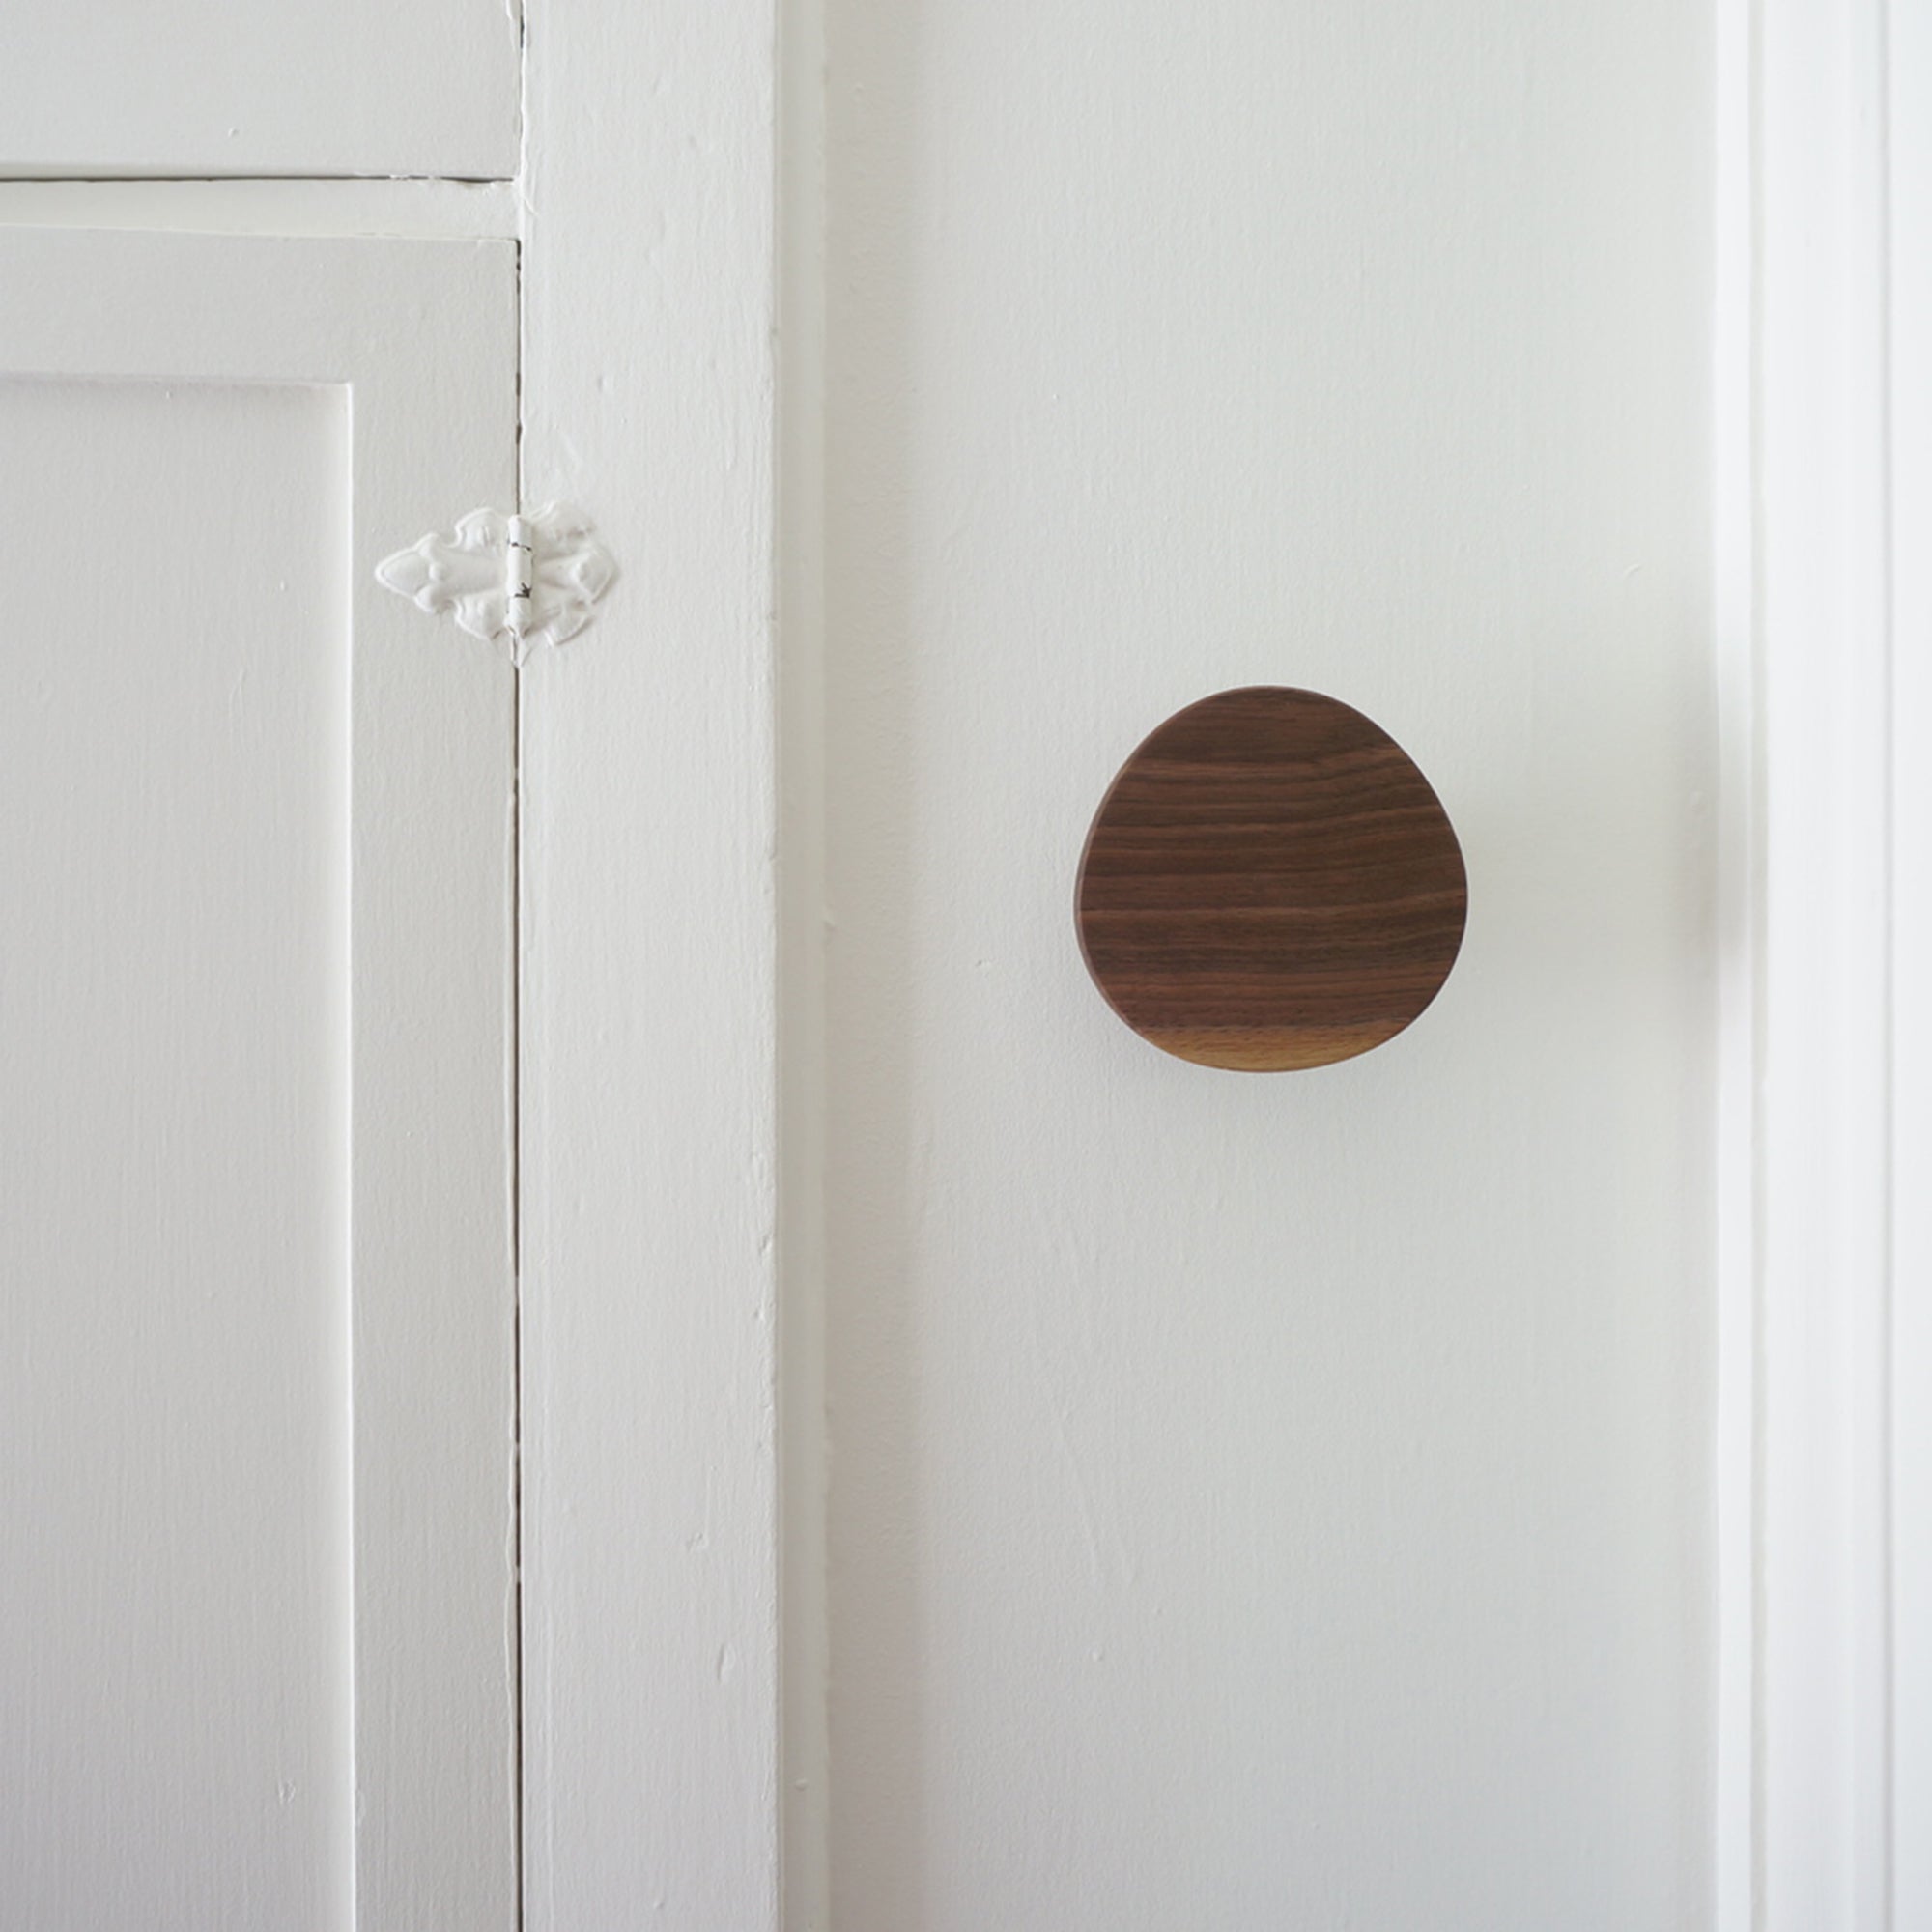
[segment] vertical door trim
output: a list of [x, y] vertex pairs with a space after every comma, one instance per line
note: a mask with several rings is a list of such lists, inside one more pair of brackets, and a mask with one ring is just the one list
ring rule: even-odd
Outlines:
[[1892, 539], [1902, 500], [1926, 501], [1923, 396], [1924, 247], [1903, 212], [1927, 213], [1926, 155], [1895, 146], [1891, 104], [1908, 81], [1894, 55], [1909, 44], [1919, 81], [1929, 72], [1923, 6], [1876, 0], [1726, 0], [1719, 10], [1719, 635], [1730, 832], [1724, 856], [1723, 1174], [1720, 1203], [1719, 1905], [1719, 1932], [1879, 1932], [1922, 1923], [1932, 1899], [1910, 1817], [1926, 1800], [1925, 1749], [1904, 1690], [1922, 1677], [1929, 1556], [1916, 1555], [1932, 1471], [1923, 1426], [1893, 1389], [1928, 1364], [1922, 1178], [1928, 1057], [1915, 1010], [1928, 971], [1925, 788], [1914, 777], [1913, 725], [1932, 724], [1924, 675], [1899, 642], [1902, 611], [1924, 620], [1926, 571]]
[[1922, 0], [1893, 0], [1884, 28], [1888, 381], [1886, 423], [1889, 512], [1891, 973], [1889, 1132], [1892, 1168], [1890, 1355], [1890, 1591], [1891, 1904], [1894, 1925], [1916, 1931], [1932, 1920], [1932, 8]]
[[522, 465], [528, 498], [568, 497], [596, 520], [624, 572], [585, 636], [531, 659], [523, 675], [521, 1101], [526, 1925], [534, 1932], [638, 1921], [769, 1932], [779, 1924], [779, 1614], [774, 570], [777, 11], [770, 0], [667, 9], [618, 0], [543, 0], [526, 11]]

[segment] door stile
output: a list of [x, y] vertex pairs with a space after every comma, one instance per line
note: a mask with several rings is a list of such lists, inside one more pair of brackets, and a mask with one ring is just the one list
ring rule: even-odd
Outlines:
[[666, 1923], [776, 1932], [779, 1911], [778, 1483], [774, 400], [776, 13], [769, 0], [732, 0], [693, 14], [605, 0], [568, 6], [527, 8], [522, 456], [526, 499], [570, 498], [594, 517], [623, 574], [590, 632], [526, 667], [521, 838], [525, 886], [520, 1101], [523, 1285], [526, 1909], [531, 1932], [619, 1922], [659, 1910]]

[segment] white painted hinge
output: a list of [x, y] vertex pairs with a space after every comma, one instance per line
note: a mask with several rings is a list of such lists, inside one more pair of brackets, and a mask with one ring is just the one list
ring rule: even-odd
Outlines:
[[463, 631], [485, 640], [506, 639], [513, 661], [521, 665], [533, 644], [558, 644], [585, 628], [594, 605], [616, 576], [615, 564], [585, 514], [567, 504], [552, 503], [517, 516], [480, 508], [459, 519], [452, 533], [432, 532], [377, 564], [376, 575], [381, 582], [432, 614], [452, 614]]

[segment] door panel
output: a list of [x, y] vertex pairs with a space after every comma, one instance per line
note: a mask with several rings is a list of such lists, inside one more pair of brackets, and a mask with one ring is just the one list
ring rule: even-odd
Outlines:
[[[837, 0], [830, 10], [826, 650], [830, 1920], [841, 1932], [1153, 1932], [1177, 1926], [1664, 1932], [1704, 1918], [1709, 1734], [1707, 696], [1708, 23], [1695, 7], [1642, 6], [1127, 9], [956, 0], [891, 11]], [[1073, 875], [1088, 821], [1120, 762], [1162, 718], [1213, 690], [1255, 682], [1314, 687], [1367, 711], [1416, 758], [1454, 818], [1469, 866], [1468, 937], [1447, 988], [1410, 1031], [1364, 1058], [1300, 1075], [1219, 1073], [1166, 1058], [1119, 1024], [1086, 980], [1072, 928]]]
[[0, 175], [441, 175], [499, 179], [515, 173], [519, 144], [520, 10], [504, 0], [276, 0], [272, 6], [218, 5], [196, 0], [63, 0], [0, 10]]
[[[8, 1631], [6, 1874], [14, 1909], [28, 1925], [330, 1926], [346, 1923], [352, 1788], [346, 991], [348, 682], [346, 611], [347, 410], [340, 389], [16, 384], [0, 387], [6, 525], [36, 534], [30, 565], [14, 579], [0, 839], [12, 931], [0, 1036], [13, 1098], [0, 1128], [16, 1301], [7, 1355], [3, 1620]], [[205, 572], [227, 587], [188, 638], [149, 622], [156, 603], [187, 607]]]
[[0, 1657], [0, 1885], [21, 1922], [48, 1932], [459, 1923], [508, 1932], [515, 1916], [512, 1286], [508, 1215], [512, 672], [487, 646], [440, 630], [372, 583], [374, 557], [512, 486], [515, 315], [510, 249], [493, 244], [270, 242], [43, 233], [0, 237], [0, 270], [16, 301], [0, 326], [0, 490], [12, 562], [0, 749], [0, 867], [13, 937], [0, 975], [8, 1350], [0, 1357], [0, 1610], [11, 1637]]

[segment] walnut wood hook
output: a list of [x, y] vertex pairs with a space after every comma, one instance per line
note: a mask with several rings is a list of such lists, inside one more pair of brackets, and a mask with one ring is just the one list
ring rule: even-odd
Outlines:
[[1439, 991], [1459, 954], [1468, 900], [1463, 853], [1446, 812], [1422, 772], [1384, 730], [1342, 701], [1304, 690], [1254, 686], [1221, 693], [1184, 708], [1156, 728], [1122, 766], [1095, 815], [1081, 863], [1076, 893], [1079, 941], [1096, 986], [1124, 1022], [1164, 1051], [1198, 1064], [1249, 1071], [1303, 1069], [1366, 1053], [1412, 1024]]

